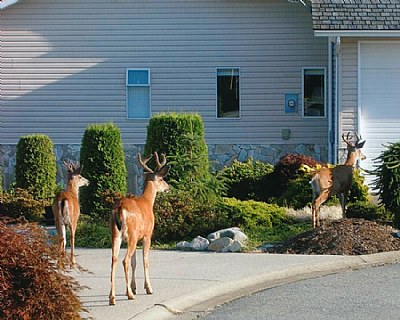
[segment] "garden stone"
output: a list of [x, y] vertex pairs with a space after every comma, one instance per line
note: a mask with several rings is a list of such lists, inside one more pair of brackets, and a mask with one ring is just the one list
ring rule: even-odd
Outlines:
[[187, 251], [188, 250], [192, 250], [192, 244], [190, 242], [186, 241], [182, 241], [178, 243], [177, 242], [176, 248], [179, 250]]
[[[228, 237], [223, 237], [221, 238], [220, 238], [210, 242], [210, 245], [209, 245], [207, 250], [211, 251], [224, 252], [228, 252], [223, 249], [226, 248], [230, 245], [235, 241]], [[226, 250], [228, 249], [224, 249]]]
[[200, 236], [196, 236], [198, 237], [194, 238], [192, 242], [191, 241], [191, 246], [193, 250], [199, 251], [203, 251], [207, 250], [208, 247], [210, 243], [207, 239]]
[[239, 241], [235, 241], [227, 247], [228, 251], [233, 252], [237, 252], [241, 251], [242, 245]]
[[248, 237], [237, 227], [232, 227], [234, 228], [229, 228], [220, 230], [215, 232], [208, 235], [208, 240], [211, 241], [221, 238], [226, 237], [228, 237], [236, 241], [239, 241], [242, 245], [246, 245], [248, 240]]

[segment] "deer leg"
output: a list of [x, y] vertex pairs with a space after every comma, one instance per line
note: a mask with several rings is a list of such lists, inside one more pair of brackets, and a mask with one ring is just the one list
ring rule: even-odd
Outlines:
[[151, 243], [151, 237], [144, 237], [143, 242], [143, 256], [144, 272], [145, 280], [144, 287], [145, 289], [147, 294], [152, 294], [153, 290], [150, 282], [149, 271], [149, 254]]
[[123, 261], [123, 265], [125, 273], [126, 291], [126, 296], [127, 294], [129, 300], [131, 300], [135, 299], [134, 293], [133, 293], [130, 285], [129, 284], [129, 268], [130, 262], [134, 253], [135, 253], [137, 243], [137, 239], [130, 239], [128, 243], [128, 248], [125, 257]]
[[345, 192], [338, 194], [338, 195], [340, 202], [342, 210], [342, 214], [343, 218], [346, 218], [346, 198], [347, 192]]
[[72, 269], [75, 263], [74, 247], [75, 243], [75, 237], [76, 227], [73, 227], [71, 224], [70, 228], [71, 234], [70, 244], [71, 246], [70, 251], [71, 249], [70, 265]]
[[329, 198], [329, 190], [323, 190], [320, 194], [313, 202], [312, 209], [313, 207], [312, 213], [313, 217], [312, 215], [313, 228], [316, 228], [320, 226], [320, 216], [319, 218], [320, 209], [321, 205]]
[[112, 239], [112, 253], [111, 274], [111, 288], [109, 296], [109, 305], [115, 305], [115, 280], [116, 266], [120, 249], [121, 241], [122, 243], [122, 238], [119, 236]]
[[135, 250], [134, 254], [132, 256], [131, 260], [132, 274], [131, 287], [133, 294], [137, 295], [136, 294], [136, 266], [137, 262], [136, 259], [136, 254], [137, 250]]

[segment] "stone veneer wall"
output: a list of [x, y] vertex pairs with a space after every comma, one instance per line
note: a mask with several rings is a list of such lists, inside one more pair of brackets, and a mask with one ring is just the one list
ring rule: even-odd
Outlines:
[[[232, 164], [234, 160], [243, 161], [249, 158], [272, 164], [276, 164], [281, 157], [289, 153], [295, 153], [308, 155], [318, 160], [327, 162], [327, 150], [325, 146], [303, 144], [299, 145], [231, 145], [211, 144], [207, 146], [212, 167], [219, 170]], [[143, 186], [143, 177], [141, 171], [137, 166], [136, 157], [137, 152], [143, 153], [144, 145], [124, 145], [124, 151], [126, 160], [128, 180], [128, 191], [132, 193], [140, 193]], [[55, 145], [54, 149], [57, 165], [57, 183], [65, 185], [65, 172], [63, 162], [68, 159], [74, 161], [78, 161], [80, 157], [80, 145]], [[16, 149], [16, 145], [3, 145], [0, 154], [0, 163], [3, 174], [3, 189], [9, 189], [14, 180], [14, 173]]]

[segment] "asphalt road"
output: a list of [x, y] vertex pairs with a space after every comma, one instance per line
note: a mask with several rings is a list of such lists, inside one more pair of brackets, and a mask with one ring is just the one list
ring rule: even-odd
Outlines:
[[336, 320], [389, 320], [400, 319], [399, 299], [400, 295], [400, 264], [394, 264], [357, 270], [305, 280], [265, 290], [247, 297], [242, 298], [223, 305], [215, 309], [201, 318], [203, 320], [223, 320], [227, 319], [244, 320], [303, 320], [319, 320], [323, 319]]

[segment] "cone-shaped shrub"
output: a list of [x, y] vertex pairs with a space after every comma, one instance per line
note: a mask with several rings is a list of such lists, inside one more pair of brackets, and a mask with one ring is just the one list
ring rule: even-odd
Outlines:
[[47, 135], [35, 134], [33, 135], [25, 136], [21, 137], [18, 143], [16, 153], [15, 180], [17, 188], [25, 189], [37, 199], [44, 199], [53, 197], [56, 186], [56, 164], [55, 157], [53, 153], [53, 144], [51, 140]]
[[109, 122], [105, 124], [94, 124], [87, 127], [82, 140], [80, 159], [80, 163], [83, 168], [82, 175], [89, 180], [90, 184], [81, 190], [81, 200], [82, 212], [97, 216], [101, 216], [107, 219], [110, 213], [110, 205], [106, 200], [107, 195], [118, 193], [125, 194], [127, 190], [126, 171], [124, 152], [119, 128]]

